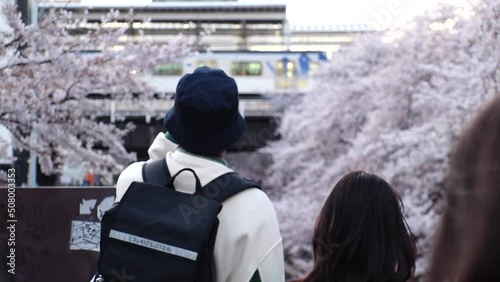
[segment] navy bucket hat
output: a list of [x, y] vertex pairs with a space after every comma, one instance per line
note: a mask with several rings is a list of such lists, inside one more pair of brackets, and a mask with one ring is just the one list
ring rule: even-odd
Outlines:
[[235, 80], [225, 74], [222, 70], [205, 67], [199, 67], [193, 73], [184, 75], [177, 84], [174, 107], [165, 115], [164, 124], [166, 129], [181, 147], [192, 153], [202, 155], [214, 155], [230, 148], [242, 137], [246, 127], [245, 121], [238, 111], [239, 99], [237, 86]]

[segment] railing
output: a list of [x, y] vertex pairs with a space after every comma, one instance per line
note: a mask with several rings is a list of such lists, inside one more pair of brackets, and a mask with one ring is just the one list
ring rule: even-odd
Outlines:
[[[131, 100], [127, 101], [109, 100], [96, 100], [91, 101], [100, 109], [109, 109], [109, 113], [107, 110], [103, 112], [101, 110], [101, 115], [109, 116], [112, 123], [115, 122], [117, 116], [136, 117], [143, 117], [150, 118], [151, 116], [164, 114], [173, 107], [174, 101], [172, 100], [137, 100], [135, 101]], [[271, 100], [258, 99], [256, 100], [240, 100], [239, 106], [239, 110], [242, 115], [246, 117], [272, 117], [277, 115], [275, 108]]]

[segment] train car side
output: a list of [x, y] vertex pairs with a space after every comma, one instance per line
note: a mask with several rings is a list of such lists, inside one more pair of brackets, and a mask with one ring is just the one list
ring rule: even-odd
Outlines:
[[204, 65], [221, 69], [236, 79], [239, 89], [240, 95], [259, 95], [271, 93], [291, 93], [304, 92], [310, 89], [312, 76], [316, 70], [326, 59], [323, 52], [221, 52], [219, 53], [201, 53], [178, 62], [159, 66], [153, 76], [147, 78], [147, 80], [153, 87], [159, 91], [169, 93], [175, 93], [175, 88], [178, 81], [184, 74], [193, 72], [196, 67]]

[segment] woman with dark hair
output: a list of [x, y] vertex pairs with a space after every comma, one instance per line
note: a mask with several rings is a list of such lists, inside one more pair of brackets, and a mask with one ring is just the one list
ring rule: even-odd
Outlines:
[[355, 171], [344, 176], [336, 185], [326, 201], [317, 220], [313, 237], [314, 265], [312, 271], [304, 278], [295, 281], [300, 282], [396, 282], [407, 281], [413, 276], [416, 254], [416, 248], [410, 231], [402, 214], [402, 203], [398, 195], [389, 184], [377, 175], [360, 171]]
[[449, 170], [445, 184], [445, 190], [447, 202], [438, 234], [429, 275], [429, 281], [436, 282], [448, 281], [453, 282], [500, 281], [500, 133], [500, 97], [498, 97], [484, 107], [475, 119], [463, 133], [452, 153]]

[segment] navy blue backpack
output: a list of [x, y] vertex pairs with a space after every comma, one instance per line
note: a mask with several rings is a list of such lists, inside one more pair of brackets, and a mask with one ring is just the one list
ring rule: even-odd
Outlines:
[[[219, 223], [217, 216], [222, 208], [222, 202], [237, 193], [250, 188], [260, 188], [257, 184], [251, 182], [233, 172], [225, 174], [215, 179], [203, 187], [196, 173], [189, 167], [170, 177], [165, 158], [144, 164], [142, 172], [144, 182], [132, 182], [122, 199], [105, 213], [101, 222], [100, 254], [98, 264], [98, 273], [93, 280], [97, 282], [208, 282], [215, 281], [213, 267], [213, 251]], [[181, 173], [192, 173], [196, 180], [196, 193], [189, 194], [176, 191], [173, 186], [174, 179]]]

